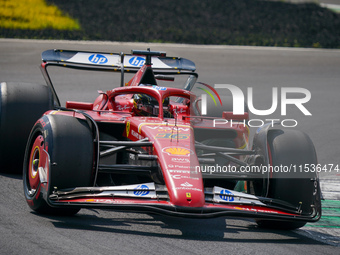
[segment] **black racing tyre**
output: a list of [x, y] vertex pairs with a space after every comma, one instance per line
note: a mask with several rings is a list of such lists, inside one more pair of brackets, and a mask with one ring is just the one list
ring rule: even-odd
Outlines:
[[[314, 146], [308, 135], [300, 131], [288, 129], [275, 129], [268, 132], [268, 150], [270, 163], [273, 167], [277, 166], [277, 172], [273, 171], [269, 181], [269, 186], [268, 197], [281, 200], [288, 203], [293, 206], [300, 209], [301, 215], [306, 216], [311, 215], [313, 211], [313, 205], [320, 203], [320, 190], [316, 171], [304, 171], [300, 172], [299, 167], [308, 164], [308, 166], [317, 165], [317, 158]], [[307, 222], [287, 221], [280, 221], [258, 220], [257, 222], [260, 227], [282, 229], [295, 229], [304, 226]], [[297, 168], [295, 174], [293, 170], [289, 173], [282, 171], [280, 166], [285, 166], [291, 169]]]
[[[69, 116], [55, 115], [45, 115], [35, 125], [32, 130], [28, 141], [24, 160], [23, 179], [24, 191], [27, 203], [31, 209], [39, 213], [58, 215], [71, 215], [77, 213], [80, 209], [67, 207], [61, 208], [55, 208], [50, 206], [46, 201], [54, 189], [64, 189], [78, 187], [87, 187], [93, 185], [93, 170], [94, 148], [92, 133], [86, 121]], [[47, 183], [41, 183], [39, 172], [45, 170], [47, 178]], [[42, 188], [47, 191], [47, 195], [43, 196]], [[45, 166], [50, 162], [49, 167]]]
[[0, 172], [17, 173], [21, 173], [25, 148], [30, 131], [35, 123], [42, 115], [46, 111], [53, 108], [53, 102], [52, 95], [49, 88], [45, 85], [32, 84], [26, 83], [16, 83], [2, 82], [0, 85]]

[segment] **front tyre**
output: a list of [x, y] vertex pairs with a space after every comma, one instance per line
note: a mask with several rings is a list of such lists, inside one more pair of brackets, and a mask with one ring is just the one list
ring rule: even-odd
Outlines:
[[[320, 191], [317, 173], [315, 171], [303, 172], [298, 171], [291, 173], [277, 171], [273, 171], [269, 179], [269, 184], [268, 197], [281, 200], [299, 209], [301, 216], [308, 216], [312, 215], [314, 210], [320, 205]], [[269, 161], [271, 166], [292, 168], [302, 165], [317, 165], [317, 158], [314, 146], [309, 136], [302, 132], [296, 130], [286, 129], [274, 129], [268, 131], [268, 147]], [[304, 226], [307, 222], [289, 221], [279, 221], [257, 220], [259, 226], [268, 228], [285, 229], [295, 229]]]
[[30, 208], [38, 213], [60, 215], [71, 215], [78, 212], [79, 208], [55, 208], [50, 206], [47, 201], [54, 188], [63, 189], [77, 187], [82, 187], [91, 185], [93, 173], [93, 142], [92, 133], [86, 121], [68, 116], [52, 115], [45, 115], [37, 122], [33, 128], [29, 138], [24, 159], [23, 179], [24, 191], [26, 200]]

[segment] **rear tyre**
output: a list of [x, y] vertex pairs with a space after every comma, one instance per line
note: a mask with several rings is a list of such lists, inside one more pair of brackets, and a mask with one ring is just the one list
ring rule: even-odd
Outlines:
[[[311, 215], [314, 210], [312, 206], [320, 202], [319, 184], [316, 172], [312, 170], [304, 172], [300, 172], [299, 168], [295, 173], [284, 173], [283, 171], [273, 172], [269, 182], [269, 186], [268, 197], [284, 201], [295, 207], [300, 208], [301, 214], [305, 216]], [[270, 164], [274, 167], [287, 166], [286, 168], [304, 166], [308, 163], [308, 166], [317, 165], [317, 158], [314, 146], [310, 138], [305, 133], [295, 130], [285, 130], [275, 129], [268, 132], [268, 147]], [[257, 222], [260, 227], [282, 229], [294, 229], [302, 227], [306, 224], [305, 222], [287, 221], [278, 221], [258, 220]]]
[[[26, 150], [24, 162], [23, 177], [24, 191], [27, 202], [31, 209], [39, 213], [59, 215], [70, 215], [75, 214], [81, 209], [68, 207], [62, 208], [53, 208], [46, 201], [54, 189], [65, 189], [69, 188], [90, 186], [93, 179], [93, 161], [94, 149], [92, 133], [86, 121], [68, 116], [54, 115], [46, 115], [39, 120], [34, 127], [30, 135]], [[47, 176], [47, 183], [41, 182], [40, 176], [44, 171]]]
[[46, 111], [53, 108], [53, 103], [52, 96], [48, 87], [44, 85], [31, 84], [27, 83], [8, 83], [4, 82], [0, 84], [0, 166], [0, 172], [17, 173], [21, 173], [25, 148], [30, 131], [38, 118]]

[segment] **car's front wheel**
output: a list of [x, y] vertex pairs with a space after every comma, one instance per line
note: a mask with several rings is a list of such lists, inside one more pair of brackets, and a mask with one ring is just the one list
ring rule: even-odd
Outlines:
[[[269, 131], [268, 136], [268, 151], [270, 164], [273, 168], [269, 180], [269, 184], [268, 197], [280, 200], [293, 206], [298, 209], [301, 216], [311, 216], [320, 203], [320, 191], [317, 173], [311, 168], [317, 165], [317, 158], [314, 146], [310, 138], [304, 133], [297, 130], [283, 129], [274, 129]], [[291, 221], [281, 221], [257, 220], [259, 226], [268, 228], [285, 229], [295, 229], [304, 226], [307, 222]], [[300, 171], [301, 166], [310, 166], [310, 171]]]
[[[52, 193], [54, 189], [62, 189], [78, 187], [90, 186], [93, 179], [93, 165], [94, 151], [92, 133], [86, 121], [68, 116], [52, 115], [45, 115], [35, 125], [30, 135], [27, 146], [24, 160], [23, 179], [24, 191], [27, 203], [31, 209], [39, 213], [59, 215], [71, 215], [78, 212], [79, 208], [58, 208], [54, 208], [47, 202], [48, 196]], [[43, 188], [45, 191], [45, 198], [44, 196]]]

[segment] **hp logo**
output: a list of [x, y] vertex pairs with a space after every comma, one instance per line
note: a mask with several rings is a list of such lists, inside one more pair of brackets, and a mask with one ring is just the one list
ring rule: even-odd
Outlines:
[[145, 61], [145, 59], [141, 57], [132, 57], [129, 61], [129, 63], [133, 66], [140, 67], [144, 65]]
[[94, 54], [92, 55], [87, 59], [91, 62], [95, 64], [104, 64], [108, 62], [108, 60], [105, 56], [98, 54]]
[[223, 200], [231, 202], [235, 200], [234, 199], [233, 193], [228, 190], [221, 190], [220, 193], [220, 198]]
[[139, 196], [143, 196], [148, 195], [150, 191], [149, 192], [149, 187], [146, 185], [139, 185], [135, 188], [134, 193], [134, 195]]

